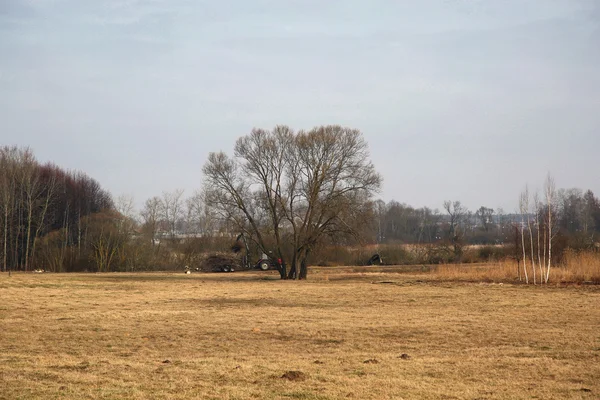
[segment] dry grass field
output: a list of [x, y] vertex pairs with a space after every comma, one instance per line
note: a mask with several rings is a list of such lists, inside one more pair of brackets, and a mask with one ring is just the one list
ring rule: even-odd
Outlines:
[[600, 399], [600, 287], [593, 285], [548, 287], [470, 282], [443, 282], [434, 275], [399, 269], [336, 269], [314, 268], [308, 282], [282, 282], [273, 273], [195, 274], [12, 274], [0, 274], [0, 399], [108, 398], [291, 399], [568, 399]]

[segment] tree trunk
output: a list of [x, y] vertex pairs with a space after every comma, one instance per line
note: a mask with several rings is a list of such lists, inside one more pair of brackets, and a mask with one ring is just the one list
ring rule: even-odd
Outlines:
[[545, 283], [548, 283], [549, 279], [550, 272], [552, 260], [552, 232], [551, 211], [550, 211], [549, 212], [548, 234], [548, 261], [545, 280]]
[[517, 273], [519, 281], [523, 281], [522, 280], [519, 255], [519, 233], [518, 228], [515, 224], [514, 229], [515, 227], [515, 258], [517, 262]]
[[31, 229], [33, 213], [32, 208], [33, 210], [33, 204], [29, 203], [28, 206], [28, 214], [27, 229], [26, 238], [25, 257], [25, 261], [24, 263], [25, 267], [25, 271], [28, 271], [29, 265], [29, 254], [30, 250], [31, 234]]
[[4, 230], [4, 234], [3, 239], [4, 237], [3, 246], [3, 272], [6, 272], [7, 268], [8, 256], [7, 251], [8, 253], [8, 208], [6, 208], [5, 211]]
[[[533, 235], [531, 226], [530, 221], [528, 215], [528, 227], [530, 239], [531, 259], [532, 264], [533, 280], [534, 285], [538, 284], [537, 283], [536, 276], [536, 267], [534, 255], [534, 246]], [[542, 276], [540, 276], [540, 282], [543, 280]]]
[[547, 264], [547, 230], [545, 229], [543, 229], [543, 233], [544, 233], [542, 244], [543, 242], [543, 266], [544, 274], [542, 275], [545, 275], [545, 272]]
[[301, 260], [300, 270], [299, 277], [300, 280], [305, 280], [307, 279], [308, 265], [307, 263], [310, 252], [310, 250], [307, 250], [303, 256]]
[[294, 254], [294, 256], [292, 260], [292, 264], [289, 273], [288, 271], [287, 279], [293, 280], [297, 279], [297, 272], [298, 258], [297, 254]]
[[540, 237], [540, 233], [541, 235], [539, 222], [537, 222], [537, 247], [538, 263], [540, 274], [540, 284], [543, 284], [543, 267], [542, 262], [540, 244], [541, 246]]
[[280, 278], [283, 280], [287, 280], [287, 276], [286, 265], [285, 260], [284, 262], [283, 258], [281, 264], [278, 265], [278, 270], [280, 274]]
[[529, 284], [528, 274], [526, 264], [526, 249], [524, 235], [524, 227], [522, 227], [521, 230], [522, 247], [523, 253], [523, 269], [525, 277], [526, 284]]
[[14, 234], [15, 235], [13, 244], [14, 246], [13, 250], [14, 258], [13, 262], [15, 269], [21, 269], [20, 259], [19, 254], [19, 245], [21, 226], [22, 218], [21, 214], [20, 203], [16, 203], [18, 204], [17, 211], [18, 218], [16, 228]]

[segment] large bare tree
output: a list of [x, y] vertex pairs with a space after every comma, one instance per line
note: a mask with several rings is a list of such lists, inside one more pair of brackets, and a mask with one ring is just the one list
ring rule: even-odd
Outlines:
[[465, 225], [468, 219], [469, 213], [468, 209], [462, 205], [460, 201], [445, 201], [443, 205], [449, 217], [448, 228], [448, 237], [452, 244], [456, 261], [460, 260], [462, 256], [464, 241], [464, 237], [466, 232]]
[[[263, 252], [267, 252], [273, 246], [279, 258], [292, 262], [288, 278], [305, 279], [307, 274], [307, 260], [315, 246], [327, 235], [357, 235], [359, 224], [364, 223], [367, 215], [371, 216], [372, 196], [380, 189], [381, 179], [370, 160], [368, 146], [361, 133], [357, 130], [336, 126], [321, 126], [308, 131], [293, 132], [288, 126], [277, 126], [271, 130], [254, 129], [250, 134], [237, 139], [233, 158], [223, 153], [211, 153], [203, 169], [205, 196], [208, 206], [223, 219], [248, 235]], [[284, 279], [286, 271], [280, 270]]]

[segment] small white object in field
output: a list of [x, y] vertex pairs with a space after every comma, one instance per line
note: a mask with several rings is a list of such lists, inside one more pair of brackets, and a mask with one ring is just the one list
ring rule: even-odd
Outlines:
[[191, 272], [192, 271], [188, 270], [187, 269], [186, 274], [191, 274]]

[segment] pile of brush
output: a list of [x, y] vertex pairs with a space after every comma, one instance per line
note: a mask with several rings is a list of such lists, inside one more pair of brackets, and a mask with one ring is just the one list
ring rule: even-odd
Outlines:
[[240, 270], [244, 268], [242, 261], [242, 257], [238, 254], [234, 254], [221, 252], [222, 253], [216, 253], [208, 254], [202, 257], [200, 264], [199, 270], [205, 272], [231, 272], [235, 270]]

